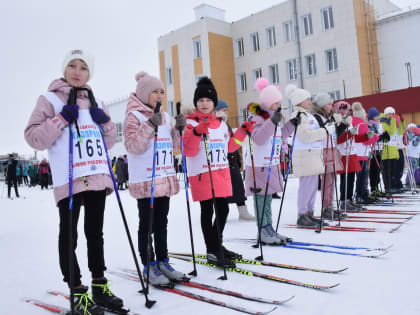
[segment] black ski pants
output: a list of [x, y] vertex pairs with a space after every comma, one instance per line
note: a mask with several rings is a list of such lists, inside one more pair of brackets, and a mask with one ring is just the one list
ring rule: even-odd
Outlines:
[[[378, 186], [380, 182], [380, 178], [381, 168], [380, 169], [381, 161], [381, 151], [376, 150], [370, 161], [369, 177], [371, 190], [371, 193], [374, 193], [377, 189], [379, 190]], [[376, 160], [375, 158], [376, 155]]]
[[[222, 237], [227, 218], [229, 212], [229, 208], [227, 198], [215, 198], [216, 202], [216, 207], [215, 218], [213, 222], [213, 218], [214, 208], [213, 199], [206, 200], [204, 201], [200, 201], [201, 211], [201, 226], [203, 235], [207, 250], [207, 252], [213, 253], [217, 253], [220, 249], [220, 245], [222, 244]], [[218, 238], [217, 221], [219, 221], [220, 227], [220, 239]]]
[[11, 198], [11, 191], [12, 185], [14, 188], [16, 197], [19, 197], [18, 189], [17, 184], [18, 183], [16, 175], [12, 177], [7, 177], [8, 193], [8, 197]]
[[[167, 230], [170, 199], [169, 197], [160, 197], [154, 198], [153, 211], [153, 219], [152, 232], [154, 241], [155, 249], [151, 245], [150, 261], [162, 261], [168, 257], [167, 240]], [[147, 258], [148, 232], [149, 220], [151, 211], [150, 204], [151, 198], [144, 198], [142, 199], [137, 199], [139, 214], [138, 246], [138, 247], [143, 265], [147, 265]]]
[[88, 266], [93, 278], [102, 278], [106, 269], [104, 259], [104, 245], [103, 232], [104, 214], [106, 195], [106, 190], [100, 191], [86, 191], [73, 195], [73, 209], [69, 211], [69, 198], [63, 199], [58, 203], [60, 219], [59, 232], [59, 257], [61, 270], [64, 277], [64, 281], [69, 283], [70, 277], [69, 273], [70, 269], [69, 254], [69, 224], [70, 214], [72, 217], [72, 228], [73, 253], [74, 257], [73, 266], [73, 282], [75, 287], [81, 284], [81, 274], [76, 255], [77, 241], [78, 235], [77, 228], [81, 205], [84, 204], [84, 231], [87, 241]]
[[385, 188], [387, 191], [391, 189], [395, 189], [399, 187], [398, 186], [397, 180], [398, 174], [399, 160], [395, 159], [384, 159], [383, 162], [383, 177]]
[[[354, 172], [350, 173], [348, 173], [347, 178], [347, 199], [350, 199], [350, 201], [353, 197], [354, 186], [355, 176], [356, 173]], [[346, 180], [346, 175], [344, 174], [340, 174], [340, 201], [344, 201], [346, 196], [345, 194], [346, 188], [345, 190]]]
[[41, 189], [46, 188], [44, 189], [48, 189], [48, 184], [49, 180], [48, 175], [49, 177], [48, 173], [44, 174], [41, 174], [40, 177], [40, 181]]

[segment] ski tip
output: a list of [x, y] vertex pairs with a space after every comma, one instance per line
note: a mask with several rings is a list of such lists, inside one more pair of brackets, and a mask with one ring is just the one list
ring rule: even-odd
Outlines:
[[263, 315], [268, 314], [276, 310], [277, 308], [278, 307], [274, 307], [270, 310], [265, 312], [257, 312], [256, 315]]
[[274, 303], [272, 304], [279, 305], [284, 304], [288, 302], [294, 298], [296, 296], [292, 295], [294, 296], [291, 296], [288, 298], [283, 299], [279, 301], [274, 301]]

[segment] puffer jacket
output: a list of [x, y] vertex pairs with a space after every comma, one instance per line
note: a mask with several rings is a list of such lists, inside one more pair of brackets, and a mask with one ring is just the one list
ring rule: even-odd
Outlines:
[[[39, 96], [36, 106], [30, 117], [28, 124], [24, 132], [25, 139], [30, 146], [37, 150], [45, 150], [50, 148], [54, 143], [63, 133], [63, 129], [66, 124], [54, 111], [54, 106], [43, 96]], [[86, 185], [81, 178], [73, 179], [73, 194], [89, 190], [97, 191], [104, 190], [109, 194], [113, 191], [113, 184], [111, 178], [108, 174], [97, 174], [86, 177]], [[69, 93], [72, 87], [63, 79], [55, 79], [47, 89], [55, 94], [65, 103], [67, 103]], [[105, 124], [102, 124], [102, 130], [106, 145], [108, 149], [112, 148], [116, 141], [117, 135], [115, 124], [111, 120]], [[68, 197], [69, 190], [68, 183], [54, 188], [54, 195], [56, 203], [63, 199]], [[88, 109], [91, 105], [86, 91], [80, 91], [76, 102], [80, 109]], [[106, 114], [110, 115], [105, 105], [101, 105]], [[87, 84], [85, 88], [92, 89]], [[67, 168], [67, 165], [62, 166]]]
[[[395, 117], [389, 118], [388, 118], [383, 114], [381, 112], [380, 116], [380, 120], [383, 130], [387, 132], [392, 137], [398, 130], [397, 124], [397, 120]], [[382, 153], [382, 160], [395, 159], [399, 159], [398, 145], [390, 145], [384, 142]]]
[[[189, 176], [189, 180], [193, 201], [202, 201], [211, 199], [212, 195], [210, 181], [210, 177], [208, 171], [194, 176]], [[212, 171], [212, 177], [215, 197], [228, 197], [232, 196], [232, 185], [229, 167]], [[184, 139], [184, 152], [187, 157], [192, 157], [198, 154], [202, 137], [195, 134], [192, 125], [187, 123]], [[185, 118], [195, 121], [199, 123], [206, 119], [210, 122], [209, 129], [215, 129], [219, 128], [222, 122], [220, 118], [216, 117], [215, 113], [204, 114], [196, 110]], [[246, 138], [246, 133], [239, 127], [231, 138], [229, 132], [225, 135], [229, 137], [228, 148], [228, 153], [236, 151], [241, 145], [237, 142], [241, 142]]]
[[[293, 166], [293, 171], [296, 176], [300, 177], [324, 174], [325, 164], [323, 157], [323, 149], [300, 149], [295, 147], [292, 158]], [[299, 106], [296, 106], [297, 110], [291, 114], [291, 118], [296, 117], [300, 113], [301, 121], [297, 128], [296, 136], [301, 142], [309, 144], [326, 138], [328, 134], [326, 130], [323, 128], [312, 130], [309, 126], [309, 115], [311, 115], [309, 111]], [[309, 164], [308, 161], [312, 161]]]
[[[274, 134], [275, 126], [270, 118], [274, 113], [269, 113], [260, 108], [249, 107], [250, 118], [256, 122], [254, 129], [251, 135], [252, 142], [261, 145], [265, 144]], [[267, 192], [269, 195], [283, 190], [283, 177], [282, 179], [280, 164], [271, 166], [270, 180]], [[256, 193], [264, 196], [267, 181], [269, 167], [255, 167]], [[245, 190], [246, 196], [254, 195], [254, 182], [252, 166], [247, 165], [245, 171]], [[285, 140], [292, 131], [291, 124], [285, 125], [283, 116], [279, 124], [280, 129], [276, 132], [281, 133], [282, 137]], [[246, 154], [250, 154], [248, 151]]]
[[[363, 151], [362, 155], [358, 155], [359, 162], [360, 161], [367, 161], [370, 150], [370, 147], [374, 144], [379, 140], [379, 135], [375, 133], [372, 138], [368, 139], [367, 140], [360, 143], [355, 144], [360, 145], [361, 151]], [[369, 126], [366, 121], [361, 118], [357, 117], [353, 117], [353, 125], [356, 126], [367, 125], [369, 129]]]
[[[150, 118], [154, 113], [152, 109], [144, 104], [137, 98], [135, 94], [131, 94], [129, 98], [126, 110], [126, 118], [124, 122], [123, 128], [124, 144], [127, 152], [138, 155], [143, 154], [154, 137], [154, 126], [147, 122], [142, 123], [130, 112], [134, 111], [138, 111], [147, 118]], [[170, 177], [154, 178], [154, 197], [169, 197], [179, 192], [179, 184], [176, 176], [168, 176]], [[147, 182], [135, 183], [131, 183], [129, 186], [129, 191], [132, 197], [137, 199], [150, 198], [151, 196], [151, 181], [145, 181]], [[173, 126], [171, 132], [174, 152], [179, 149], [180, 139], [179, 134]], [[163, 123], [165, 123], [165, 116], [163, 116]]]

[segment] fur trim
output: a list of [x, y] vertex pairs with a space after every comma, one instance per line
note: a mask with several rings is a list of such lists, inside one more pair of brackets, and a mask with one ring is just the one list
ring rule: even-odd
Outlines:
[[252, 102], [253, 103], [249, 103], [247, 107], [248, 112], [262, 117], [266, 120], [267, 119], [270, 117], [269, 113], [263, 109], [261, 107], [258, 103]]

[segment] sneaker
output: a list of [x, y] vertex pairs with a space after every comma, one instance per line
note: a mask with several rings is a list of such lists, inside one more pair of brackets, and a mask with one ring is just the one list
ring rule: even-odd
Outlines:
[[169, 258], [167, 258], [162, 261], [158, 262], [158, 268], [165, 277], [172, 281], [188, 281], [189, 278], [183, 273], [176, 270], [169, 264]]
[[334, 220], [338, 219], [338, 212], [334, 210], [334, 208], [330, 206], [328, 206], [322, 210], [322, 217], [325, 219], [330, 220]]
[[[264, 244], [271, 245], [276, 244], [278, 243], [278, 239], [272, 235], [270, 231], [268, 230], [267, 226], [263, 226], [262, 228], [261, 226], [261, 242]], [[257, 241], [259, 238], [259, 236], [257, 232]]]
[[314, 227], [319, 226], [319, 223], [314, 222], [316, 221], [311, 220], [308, 214], [300, 214], [297, 221], [297, 226], [300, 227]]
[[307, 214], [307, 215], [311, 220], [315, 222], [319, 225], [320, 225], [322, 221], [322, 226], [328, 226], [329, 224], [325, 222], [324, 222], [320, 219], [314, 217], [313, 215], [313, 211], [309, 211]]
[[88, 287], [86, 286], [82, 286], [82, 287], [74, 289], [74, 313], [78, 315], [104, 315], [104, 310], [97, 304], [93, 301], [88, 293]]
[[279, 244], [286, 244], [286, 243], [291, 241], [291, 238], [288, 237], [280, 234], [276, 232], [272, 225], [270, 223], [267, 227], [272, 236], [273, 236], [279, 240]]
[[123, 301], [112, 293], [109, 287], [110, 282], [105, 278], [99, 280], [92, 280], [92, 292], [93, 300], [98, 304], [104, 307], [111, 309], [121, 309], [123, 306]]
[[228, 268], [235, 268], [236, 266], [234, 262], [230, 259], [226, 257], [223, 257], [223, 260], [220, 254], [210, 253], [208, 251], [207, 256], [207, 263], [215, 265], [219, 267]]
[[222, 247], [222, 251], [223, 249], [224, 256], [232, 260], [241, 259], [244, 257], [241, 254], [231, 251], [227, 249], [223, 246]]
[[348, 201], [340, 201], [340, 206], [339, 210], [348, 211], [360, 211], [360, 208], [353, 205], [350, 201], [351, 200], [346, 200]]
[[357, 211], [361, 211], [366, 210], [365, 206], [364, 208], [363, 205], [359, 204], [356, 203], [351, 200], [349, 200], [349, 203], [358, 209], [355, 210]]
[[[158, 267], [158, 261], [154, 261], [150, 263], [149, 283], [155, 286], [157, 286], [166, 287], [171, 285], [170, 280], [164, 275], [162, 273]], [[148, 272], [147, 265], [145, 265], [144, 268], [143, 275], [144, 273], [144, 278], [147, 282], [147, 276]]]

